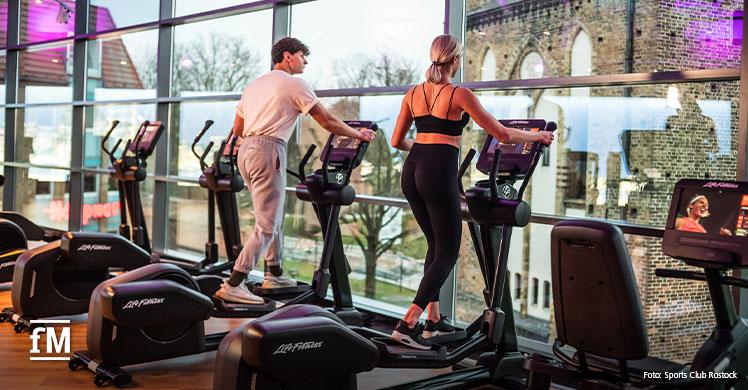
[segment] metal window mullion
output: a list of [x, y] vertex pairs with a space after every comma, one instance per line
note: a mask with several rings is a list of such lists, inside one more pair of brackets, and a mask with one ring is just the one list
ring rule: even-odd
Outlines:
[[[69, 210], [69, 230], [74, 231], [80, 230], [82, 226], [82, 216], [84, 181], [84, 175], [81, 171], [84, 158], [85, 106], [72, 106], [70, 179]], [[85, 100], [87, 65], [87, 40], [78, 37], [73, 44], [73, 78], [72, 82], [73, 100]], [[75, 6], [75, 36], [82, 36], [88, 32], [89, 0], [77, 0]]]
[[[464, 38], [464, 0], [445, 0], [445, 6], [444, 21], [445, 33], [454, 36], [458, 41], [463, 42]], [[451, 318], [455, 318], [456, 311], [455, 308], [457, 285], [457, 267], [454, 266], [447, 279], [440, 290], [439, 301], [439, 308], [441, 312]], [[463, 73], [461, 68], [453, 78], [453, 82], [458, 83], [462, 81]]]
[[[174, 26], [169, 24], [162, 24], [159, 28], [158, 37], [156, 90], [158, 98], [170, 96], [171, 90], [172, 53], [174, 30]], [[166, 246], [166, 233], [168, 217], [168, 196], [168, 183], [161, 181], [155, 180], [152, 207], [152, 246], [154, 251], [163, 251]], [[156, 151], [154, 171], [154, 176], [164, 176], [168, 174], [169, 155], [171, 151], [169, 149], [170, 140], [173, 135], [170, 120], [170, 103], [160, 101], [156, 106], [156, 120], [161, 121], [165, 128], [165, 133], [156, 147]], [[168, 19], [173, 17], [173, 0], [160, 0], [160, 19]]]
[[[5, 97], [5, 104], [14, 104], [18, 102], [18, 82], [20, 50], [6, 50], [5, 86], [6, 90]], [[17, 127], [16, 115], [17, 109], [5, 107], [5, 128], [4, 161], [16, 162], [16, 149], [15, 147]], [[7, 45], [17, 45], [20, 40], [20, 16], [21, 0], [11, 1], [8, 2], [8, 15], [6, 28], [7, 34]], [[4, 164], [3, 170], [5, 177], [5, 182], [3, 186], [3, 209], [8, 210], [15, 210], [16, 173], [16, 169]]]
[[[272, 39], [271, 46], [280, 39], [290, 35], [291, 19], [291, 5], [284, 2], [280, 3], [276, 2], [273, 7], [273, 14]], [[272, 59], [270, 66], [272, 69]]]

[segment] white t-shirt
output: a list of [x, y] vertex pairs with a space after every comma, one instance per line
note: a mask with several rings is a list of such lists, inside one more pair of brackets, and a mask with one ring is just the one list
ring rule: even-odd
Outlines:
[[302, 79], [297, 78], [282, 70], [273, 70], [255, 79], [245, 87], [236, 110], [237, 115], [244, 119], [243, 136], [261, 135], [270, 136], [281, 139], [287, 142], [292, 134], [295, 122], [300, 114], [306, 115], [319, 100], [310, 85]]

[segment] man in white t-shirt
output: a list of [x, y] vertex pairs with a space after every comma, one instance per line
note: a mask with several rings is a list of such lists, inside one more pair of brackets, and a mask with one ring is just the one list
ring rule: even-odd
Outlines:
[[351, 137], [369, 142], [376, 136], [372, 130], [351, 128], [331, 113], [319, 102], [313, 89], [304, 80], [292, 76], [303, 73], [310, 50], [297, 39], [288, 37], [280, 40], [274, 44], [272, 50], [273, 70], [259, 77], [245, 87], [236, 110], [233, 133], [244, 139], [238, 153], [238, 169], [251, 193], [255, 215], [255, 226], [236, 262], [231, 275], [216, 293], [216, 297], [231, 302], [254, 304], [263, 304], [263, 299], [249, 291], [244, 282], [250, 270], [256, 266], [261, 255], [265, 254], [266, 271], [263, 287], [270, 288], [296, 285], [295, 281], [283, 275], [281, 266], [282, 234], [286, 179], [286, 146], [299, 116], [309, 114], [324, 128], [333, 134]]

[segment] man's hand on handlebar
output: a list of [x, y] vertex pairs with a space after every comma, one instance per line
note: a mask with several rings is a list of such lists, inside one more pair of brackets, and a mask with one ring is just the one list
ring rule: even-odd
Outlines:
[[370, 129], [366, 128], [360, 128], [359, 130], [358, 139], [364, 142], [371, 142], [376, 136], [376, 132]]
[[538, 142], [539, 142], [545, 145], [549, 145], [553, 142], [554, 138], [554, 132], [550, 131], [540, 131], [539, 134], [540, 134], [540, 138]]

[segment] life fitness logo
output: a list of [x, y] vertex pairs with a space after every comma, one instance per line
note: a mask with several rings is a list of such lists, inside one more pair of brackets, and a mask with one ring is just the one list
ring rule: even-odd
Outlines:
[[704, 188], [726, 188], [735, 189], [739, 187], [737, 184], [724, 182], [709, 182], [703, 185]]
[[166, 298], [145, 298], [138, 300], [130, 300], [123, 306], [123, 310], [128, 309], [139, 308], [152, 305], [163, 304]]
[[110, 251], [113, 247], [109, 245], [93, 244], [84, 244], [77, 248], [77, 251], [81, 252], [102, 251]]
[[[69, 361], [70, 347], [70, 320], [31, 320], [32, 331], [29, 337], [32, 343], [32, 347], [29, 352], [31, 353], [30, 361]], [[40, 347], [40, 342], [43, 338], [42, 333], [46, 334], [44, 353]]]
[[4, 269], [5, 268], [13, 268], [16, 262], [17, 261], [14, 261], [10, 262], [0, 263], [0, 270]]
[[321, 341], [301, 341], [303, 342], [289, 343], [281, 344], [275, 351], [272, 355], [281, 354], [287, 354], [302, 351], [318, 349], [322, 348], [323, 342]]

